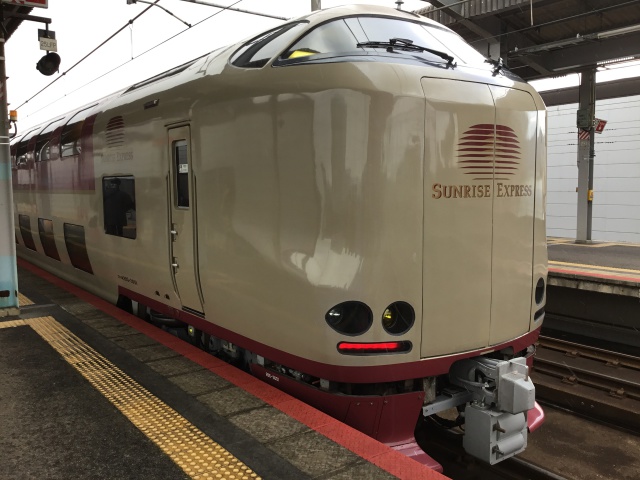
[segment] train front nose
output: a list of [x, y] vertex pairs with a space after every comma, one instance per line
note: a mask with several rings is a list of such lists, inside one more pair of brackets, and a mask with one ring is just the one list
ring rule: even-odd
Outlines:
[[539, 114], [533, 96], [522, 90], [485, 84], [434, 78], [422, 78], [422, 84], [426, 99], [425, 145], [423, 323], [421, 358], [485, 348], [517, 337], [531, 330], [532, 286], [538, 279], [534, 273], [534, 227], [536, 215], [536, 159]]

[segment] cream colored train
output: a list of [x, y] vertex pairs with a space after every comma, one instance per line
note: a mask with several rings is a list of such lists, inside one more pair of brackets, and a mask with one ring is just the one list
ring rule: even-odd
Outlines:
[[173, 329], [183, 327], [202, 347], [243, 364], [259, 377], [436, 469], [438, 464], [415, 446], [414, 428], [426, 417], [439, 421], [457, 410], [456, 426], [466, 420], [464, 441], [467, 451], [493, 464], [525, 449], [529, 431], [543, 420], [528, 373], [544, 314], [547, 265], [545, 223], [546, 115], [542, 100], [533, 88], [498, 64], [488, 62], [451, 30], [413, 14], [382, 7], [349, 6], [318, 11], [233, 46], [218, 50], [25, 132], [12, 143], [16, 236], [20, 256], [92, 292]]

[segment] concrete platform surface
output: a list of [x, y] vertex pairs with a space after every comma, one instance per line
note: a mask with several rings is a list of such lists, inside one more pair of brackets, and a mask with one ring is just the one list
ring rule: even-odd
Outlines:
[[640, 292], [640, 244], [604, 242], [577, 243], [572, 239], [549, 237], [548, 242], [549, 268], [549, 285], [621, 295], [637, 297]]
[[125, 479], [153, 478], [292, 479], [442, 479], [446, 478], [384, 445], [185, 342], [28, 263], [19, 260], [19, 281], [22, 303], [20, 316], [0, 318], [0, 448], [4, 455], [0, 467], [0, 479], [60, 478]]

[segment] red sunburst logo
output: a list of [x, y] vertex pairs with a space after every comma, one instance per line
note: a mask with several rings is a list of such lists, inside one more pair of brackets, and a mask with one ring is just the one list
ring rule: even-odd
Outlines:
[[521, 156], [518, 138], [513, 128], [502, 125], [480, 124], [471, 127], [463, 134], [458, 144], [458, 165], [463, 169], [465, 174], [473, 176], [472, 180], [508, 180], [518, 170]]

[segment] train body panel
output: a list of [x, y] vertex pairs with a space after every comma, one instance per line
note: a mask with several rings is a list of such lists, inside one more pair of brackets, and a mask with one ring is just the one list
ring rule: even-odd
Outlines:
[[[348, 300], [370, 298], [372, 311], [381, 312], [395, 300], [404, 299], [420, 310], [421, 242], [422, 211], [418, 207], [422, 194], [424, 98], [386, 93], [397, 77], [394, 65], [333, 65], [300, 66], [295, 85], [286, 85], [287, 95], [277, 93], [289, 75], [285, 69], [267, 72], [249, 84], [260, 86], [255, 93], [248, 86], [239, 99], [194, 106], [194, 124], [200, 125], [198, 147], [213, 154], [198, 166], [198, 184], [212, 187], [203, 189], [198, 204], [215, 206], [209, 211], [198, 212], [208, 218], [198, 236], [207, 256], [200, 259], [204, 292], [217, 292], [205, 302], [217, 324], [248, 336], [254, 336], [256, 318], [260, 318], [260, 341], [273, 346], [291, 337], [289, 352], [324, 363], [335, 363], [336, 345], [345, 336], [325, 326], [324, 317], [330, 307]], [[303, 311], [320, 320], [307, 324], [305, 334], [315, 339], [312, 345], [292, 341], [301, 333], [296, 331], [297, 317]], [[352, 365], [394, 363], [391, 357], [368, 358], [355, 357], [340, 360]], [[381, 341], [388, 337], [377, 323], [361, 337], [365, 341]], [[401, 247], [402, 255], [389, 259], [384, 252]], [[420, 333], [416, 330], [408, 338], [419, 346]], [[381, 89], [367, 80], [375, 73]], [[408, 354], [413, 361], [419, 359], [417, 350]], [[324, 73], [323, 82], [318, 82], [318, 69]], [[244, 125], [240, 131], [229, 118]], [[270, 92], [262, 85], [273, 85], [276, 91]], [[395, 187], [398, 181], [405, 187], [400, 192]]]
[[[504, 375], [521, 375], [530, 359], [544, 314], [546, 271], [545, 213], [546, 115], [538, 94], [515, 76], [477, 60], [470, 48], [445, 28], [403, 12], [367, 7], [346, 7], [319, 12], [232, 47], [223, 48], [41, 126], [18, 139], [13, 145], [17, 251], [29, 260], [128, 309], [133, 299], [157, 323], [194, 326], [203, 347], [237, 361], [244, 359], [255, 374], [308, 400], [386, 443], [407, 443], [421, 407], [426, 417], [440, 408], [439, 394], [449, 383], [464, 390], [466, 383], [449, 372], [486, 376], [499, 384]], [[400, 34], [405, 27], [424, 41], [456, 44], [459, 65], [446, 53], [413, 45]], [[382, 36], [384, 47], [359, 39], [357, 52], [340, 53], [340, 38], [363, 35], [366, 29]], [[375, 399], [377, 413], [364, 413], [356, 407], [362, 398]], [[415, 404], [399, 416], [388, 406]]]

